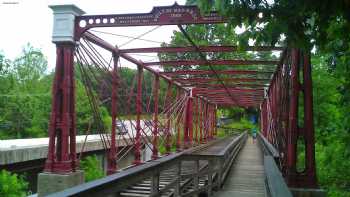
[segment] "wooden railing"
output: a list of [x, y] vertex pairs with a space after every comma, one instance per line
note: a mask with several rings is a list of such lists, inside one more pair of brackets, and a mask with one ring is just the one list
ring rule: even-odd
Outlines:
[[[213, 189], [221, 186], [234, 159], [238, 153], [247, 137], [246, 132], [237, 137], [217, 155], [202, 155], [197, 153], [209, 146], [213, 146], [221, 140], [214, 141], [207, 144], [189, 149], [180, 153], [176, 153], [156, 160], [150, 161], [146, 163], [106, 177], [80, 185], [49, 195], [51, 197], [74, 196], [120, 196], [127, 195], [128, 192], [133, 192], [129, 188], [134, 185], [144, 184], [149, 188], [147, 196], [159, 196], [163, 195], [172, 196], [191, 196], [202, 193], [206, 193], [210, 197]], [[161, 181], [165, 179], [166, 181]]]
[[265, 180], [265, 184], [267, 196], [272, 197], [281, 197], [279, 196], [288, 197], [292, 197], [292, 194], [287, 185], [275, 161], [279, 161], [280, 154], [279, 153], [273, 146], [273, 145], [268, 142], [266, 138], [259, 133], [257, 136], [260, 146], [264, 154], [264, 160]]

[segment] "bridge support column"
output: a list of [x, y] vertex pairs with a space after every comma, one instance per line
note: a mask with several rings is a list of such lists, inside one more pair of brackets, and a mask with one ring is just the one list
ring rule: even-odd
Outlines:
[[193, 105], [192, 107], [193, 102], [193, 98], [191, 94], [188, 98], [186, 105], [185, 117], [184, 122], [184, 148], [186, 149], [190, 147], [192, 145], [191, 138], [193, 130], [193, 120], [192, 113]]
[[[315, 163], [314, 137], [312, 93], [312, 85], [311, 72], [310, 57], [308, 53], [302, 52], [297, 49], [292, 49], [292, 68], [291, 82], [292, 94], [290, 102], [288, 141], [287, 148], [288, 151], [286, 175], [287, 181], [289, 186], [299, 188], [317, 188], [316, 172]], [[297, 164], [298, 146], [298, 139], [301, 139], [301, 142], [304, 143], [305, 149], [305, 168], [302, 172], [298, 171], [296, 164]], [[298, 125], [298, 117], [299, 99], [300, 91], [302, 91], [304, 101], [303, 103], [304, 123], [303, 127]], [[302, 70], [303, 84], [300, 83], [299, 74]]]
[[[167, 120], [166, 125], [166, 129], [165, 144], [166, 154], [170, 154], [171, 150], [171, 142], [172, 142], [170, 129], [171, 123], [171, 114], [170, 110], [166, 113]], [[169, 81], [168, 83], [167, 91], [166, 95], [165, 104], [165, 109], [170, 109], [171, 102], [172, 92], [172, 85]]]
[[111, 116], [112, 120], [111, 131], [111, 143], [109, 151], [108, 159], [107, 172], [108, 175], [115, 173], [117, 170], [117, 164], [116, 160], [117, 154], [118, 149], [117, 151], [118, 146], [116, 144], [116, 128], [117, 108], [117, 99], [118, 83], [118, 79], [117, 68], [119, 57], [117, 54], [114, 54], [113, 60], [114, 62], [114, 66], [112, 74], [112, 84], [111, 105]]
[[134, 164], [137, 165], [141, 164], [141, 123], [142, 103], [142, 84], [143, 72], [143, 68], [139, 65], [138, 65], [137, 84], [136, 106], [136, 111], [137, 115], [136, 120], [136, 129], [135, 146], [134, 155], [135, 157]]
[[261, 132], [264, 137], [267, 137], [267, 102], [265, 98], [264, 100], [260, 107], [260, 121], [261, 129], [260, 127]]
[[202, 99], [199, 99], [199, 115], [198, 113], [199, 119], [199, 142], [200, 144], [203, 143], [203, 106]]
[[52, 103], [49, 127], [49, 140], [48, 155], [43, 172], [38, 175], [38, 197], [43, 196], [84, 182], [83, 172], [78, 170], [78, 165], [76, 151], [76, 123], [75, 100], [74, 60], [75, 42], [74, 37], [75, 21], [75, 17], [85, 13], [74, 5], [59, 5], [57, 6], [50, 6], [54, 13], [54, 27], [52, 40], [56, 45], [56, 63], [55, 76], [52, 88]]
[[[181, 151], [181, 120], [184, 109], [183, 108], [179, 108], [181, 109], [179, 110], [176, 118], [176, 123], [175, 127], [177, 135], [176, 138], [176, 151], [179, 152]], [[177, 95], [176, 100], [179, 101], [181, 97], [182, 91], [181, 93], [181, 89], [177, 88]]]
[[315, 155], [315, 141], [314, 136], [313, 113], [313, 96], [311, 68], [310, 57], [310, 53], [304, 53], [303, 77], [304, 93], [304, 128], [305, 148], [306, 148], [305, 152], [306, 158], [305, 157], [306, 165], [305, 163], [306, 170], [305, 168], [306, 176], [306, 183], [309, 187], [313, 187], [313, 188], [317, 186], [316, 170]]
[[153, 147], [152, 152], [152, 159], [157, 159], [158, 157], [158, 109], [159, 87], [160, 89], [159, 80], [159, 76], [157, 75], [155, 75], [154, 88], [154, 109], [153, 126], [154, 124], [153, 133], [153, 138], [152, 143]]

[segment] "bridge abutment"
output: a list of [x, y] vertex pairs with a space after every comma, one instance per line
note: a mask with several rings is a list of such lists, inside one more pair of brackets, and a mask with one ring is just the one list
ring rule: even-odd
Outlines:
[[39, 174], [38, 177], [38, 197], [46, 196], [46, 195], [59, 191], [84, 183], [84, 175], [83, 171], [79, 170], [65, 174], [60, 174], [48, 173], [44, 172]]

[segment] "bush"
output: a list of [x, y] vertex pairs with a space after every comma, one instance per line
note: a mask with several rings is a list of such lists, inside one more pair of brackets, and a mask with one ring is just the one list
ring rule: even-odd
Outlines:
[[1, 170], [3, 171], [0, 171], [0, 196], [3, 197], [22, 197], [26, 196], [27, 192], [28, 183], [21, 177], [16, 174], [13, 174], [5, 170]]
[[92, 156], [88, 156], [82, 160], [81, 159], [80, 166], [83, 171], [84, 169], [85, 181], [87, 182], [98, 179], [104, 177], [104, 172], [100, 165], [100, 163], [95, 154]]

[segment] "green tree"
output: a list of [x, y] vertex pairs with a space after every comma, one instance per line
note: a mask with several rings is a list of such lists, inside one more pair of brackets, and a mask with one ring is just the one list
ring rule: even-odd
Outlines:
[[5, 66], [2, 66], [2, 73], [1, 80], [5, 85], [1, 92], [0, 98], [1, 112], [0, 117], [1, 131], [0, 138], [15, 138], [38, 137], [46, 136], [48, 111], [50, 106], [49, 102], [50, 94], [50, 89], [47, 82], [50, 81], [45, 73], [47, 66], [47, 62], [40, 50], [32, 48], [29, 44], [23, 50], [22, 55], [13, 61], [14, 62], [5, 61]]
[[5, 170], [1, 170], [0, 173], [0, 196], [3, 197], [25, 197], [27, 193], [27, 189], [28, 183], [25, 182], [23, 178], [15, 174], [13, 174]]
[[83, 171], [84, 169], [85, 181], [87, 182], [101, 178], [105, 176], [100, 164], [101, 162], [97, 159], [96, 155], [92, 155], [94, 156], [88, 156], [82, 160], [80, 162], [80, 166]]

